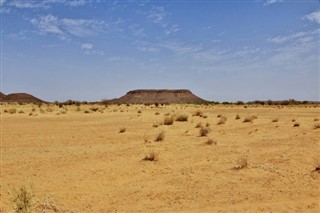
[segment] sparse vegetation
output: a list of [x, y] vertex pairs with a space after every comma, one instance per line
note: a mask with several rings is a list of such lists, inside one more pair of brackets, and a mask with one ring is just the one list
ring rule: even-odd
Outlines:
[[155, 142], [159, 142], [164, 140], [165, 136], [165, 135], [164, 131], [162, 131], [159, 133], [158, 134], [155, 139]]
[[92, 107], [89, 109], [93, 112], [95, 112], [99, 110], [99, 108], [97, 107]]
[[196, 124], [195, 128], [199, 128], [203, 127], [203, 124], [200, 122]]
[[31, 188], [25, 185], [21, 186], [21, 187], [13, 189], [10, 193], [10, 199], [13, 206], [13, 209], [14, 213], [31, 213], [33, 212], [34, 200], [34, 196]]
[[227, 117], [222, 116], [221, 118], [220, 116], [220, 119], [217, 124], [218, 125], [225, 124], [227, 120]]
[[119, 133], [122, 133], [126, 132], [126, 128], [120, 128]]
[[174, 118], [173, 116], [169, 117], [170, 116], [166, 116], [164, 119], [163, 124], [166, 125], [172, 125], [173, 124], [175, 119]]
[[208, 145], [216, 145], [217, 143], [217, 142], [211, 139], [209, 139], [203, 144]]
[[243, 123], [252, 122], [256, 119], [257, 119], [257, 116], [250, 116], [246, 117], [243, 121]]
[[182, 122], [188, 121], [188, 115], [179, 115], [178, 117], [177, 115], [176, 121], [181, 122]]
[[320, 123], [317, 123], [316, 125], [315, 123], [313, 129], [319, 129], [320, 127]]
[[203, 117], [201, 116], [203, 116], [203, 112], [199, 110], [195, 112], [194, 111], [193, 116]]
[[204, 137], [207, 136], [207, 135], [210, 131], [210, 129], [206, 127], [201, 127], [199, 131], [200, 137]]
[[293, 125], [293, 127], [299, 127], [301, 125], [297, 122], [296, 121]]
[[241, 118], [239, 114], [237, 114], [235, 118], [237, 120], [239, 120]]
[[5, 108], [4, 113], [14, 114], [18, 111], [14, 108], [9, 108], [11, 109], [6, 109]]
[[159, 154], [153, 150], [152, 150], [148, 153], [150, 154], [148, 154], [142, 159], [145, 161], [158, 161], [158, 158]]
[[272, 122], [278, 122], [280, 120], [278, 118], [274, 118], [273, 120], [272, 118]]

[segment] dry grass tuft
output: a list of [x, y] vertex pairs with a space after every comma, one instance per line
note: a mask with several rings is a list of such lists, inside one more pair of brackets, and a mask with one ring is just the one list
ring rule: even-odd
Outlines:
[[272, 118], [272, 122], [278, 122], [280, 120], [278, 118], [274, 118], [273, 120]]
[[319, 121], [319, 118], [314, 118], [314, 121]]
[[5, 108], [4, 113], [14, 114], [18, 111], [14, 108], [9, 108], [11, 109], [6, 109]]
[[195, 112], [194, 111], [193, 116], [203, 117], [203, 112], [199, 110]]
[[153, 150], [152, 150], [148, 153], [150, 154], [148, 154], [142, 159], [145, 161], [158, 161], [159, 157], [159, 153], [158, 153]]
[[188, 115], [179, 115], [176, 119], [176, 121], [180, 122], [184, 122], [188, 121]]
[[196, 124], [195, 128], [199, 128], [203, 127], [203, 124], [200, 122]]
[[237, 120], [239, 120], [241, 118], [239, 114], [237, 114], [235, 118]]
[[145, 143], [150, 143], [151, 142], [148, 135], [146, 134], [144, 134], [144, 138], [143, 138]]
[[248, 116], [250, 117], [246, 117], [243, 121], [243, 123], [252, 122], [256, 119], [257, 119], [257, 116]]
[[165, 137], [165, 135], [164, 131], [161, 131], [156, 137], [154, 141], [157, 142], [163, 141]]
[[17, 113], [22, 114], [25, 112], [22, 110], [21, 110]]
[[223, 116], [221, 117], [220, 118], [220, 119], [217, 123], [217, 125], [225, 124], [227, 120], [227, 118]]
[[211, 139], [209, 139], [205, 142], [203, 143], [206, 145], [217, 145], [217, 142]]
[[163, 124], [166, 125], [172, 125], [173, 124], [175, 119], [174, 118], [173, 116], [169, 117], [168, 116], [164, 118]]
[[35, 204], [34, 200], [34, 196], [31, 188], [26, 186], [26, 185], [21, 186], [21, 187], [13, 189], [11, 193], [10, 191], [10, 200], [13, 206], [13, 212], [16, 213], [31, 213], [33, 212], [34, 204]]
[[297, 122], [296, 121], [293, 125], [293, 127], [299, 127], [301, 125]]
[[295, 122], [296, 120], [297, 119], [292, 119], [292, 122]]
[[124, 133], [126, 130], [126, 128], [120, 128], [119, 133]]
[[319, 129], [320, 127], [320, 123], [317, 123], [316, 125], [315, 123], [313, 129]]
[[160, 115], [160, 113], [159, 112], [155, 112], [155, 115]]
[[87, 110], [85, 110], [85, 111], [83, 112], [87, 114], [91, 112]]
[[201, 127], [199, 131], [200, 138], [201, 137], [203, 137], [207, 136], [207, 135], [210, 131], [210, 129], [206, 127]]

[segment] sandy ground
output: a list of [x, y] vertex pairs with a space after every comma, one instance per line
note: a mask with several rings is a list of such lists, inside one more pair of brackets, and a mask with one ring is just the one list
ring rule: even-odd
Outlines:
[[[140, 105], [124, 106], [100, 106], [96, 112], [83, 113], [93, 106], [82, 106], [77, 110], [77, 106], [67, 106], [66, 109], [45, 105], [41, 107], [30, 105], [2, 105], [1, 144], [1, 212], [10, 212], [12, 208], [8, 191], [23, 185], [32, 187], [36, 200], [43, 200], [48, 197], [58, 206], [76, 212], [320, 212], [319, 202], [320, 198], [320, 173], [314, 171], [320, 164], [319, 158], [320, 146], [320, 128], [314, 129], [314, 125], [319, 123], [320, 109], [312, 106], [268, 107], [220, 106], [173, 105], [157, 107]], [[175, 122], [171, 125], [152, 126], [163, 121], [166, 113], [173, 115], [185, 114], [189, 116], [187, 122]], [[200, 121], [204, 125], [209, 124], [211, 130], [206, 137], [199, 137], [199, 128], [194, 128]], [[147, 161], [141, 160], [152, 151], [158, 154], [158, 161]], [[154, 143], [154, 139], [160, 131], [166, 132], [164, 141]], [[240, 159], [247, 160], [247, 167], [235, 169]], [[219, 113], [227, 118], [225, 124], [217, 125]], [[258, 116], [253, 122], [243, 123], [244, 118], [253, 115]], [[3, 113], [3, 109], [17, 109], [17, 114]], [[191, 115], [199, 109], [207, 116], [201, 117]], [[215, 140], [216, 144], [208, 145], [203, 144], [209, 139]], [[292, 119], [299, 123], [300, 127], [293, 127]], [[125, 132], [119, 133], [120, 128], [126, 128]], [[241, 119], [235, 120], [236, 114], [240, 115]], [[33, 116], [29, 114], [34, 107]], [[278, 118], [278, 122], [271, 121]]]

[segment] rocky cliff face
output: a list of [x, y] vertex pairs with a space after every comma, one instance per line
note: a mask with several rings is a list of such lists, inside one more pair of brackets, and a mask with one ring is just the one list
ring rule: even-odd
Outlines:
[[125, 95], [117, 99], [110, 100], [109, 102], [112, 103], [116, 103], [125, 104], [130, 103], [134, 104], [155, 103], [202, 103], [207, 102], [203, 99], [202, 99], [195, 95], [189, 90], [184, 89], [174, 90], [170, 90], [166, 89], [160, 90], [138, 89], [140, 90], [136, 90], [130, 91]]

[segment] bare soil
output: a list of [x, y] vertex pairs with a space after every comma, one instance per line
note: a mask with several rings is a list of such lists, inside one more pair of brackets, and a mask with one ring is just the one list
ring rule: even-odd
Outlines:
[[[250, 107], [217, 105], [211, 106], [189, 105], [146, 106], [142, 105], [118, 106], [87, 105], [59, 107], [45, 104], [40, 107], [29, 104], [27, 105], [6, 105], [1, 107], [1, 212], [9, 212], [13, 209], [8, 192], [13, 188], [23, 185], [31, 186], [37, 200], [43, 200], [49, 196], [60, 206], [75, 212], [320, 212], [319, 204], [320, 194], [320, 173], [316, 169], [319, 162], [320, 128], [314, 129], [314, 125], [320, 122], [320, 108], [312, 106], [268, 107], [248, 106]], [[169, 116], [188, 115], [188, 120], [184, 122], [175, 121], [172, 125], [162, 125], [165, 115]], [[199, 137], [199, 128], [195, 128], [198, 123], [211, 129], [206, 137]], [[164, 141], [154, 142], [155, 137], [163, 130], [165, 135]], [[156, 161], [142, 160], [151, 153], [156, 153], [157, 157]], [[4, 113], [5, 109], [16, 108], [16, 114]], [[220, 117], [226, 117], [225, 123], [218, 125]], [[243, 122], [244, 118], [254, 116], [251, 122]], [[200, 116], [191, 116], [197, 111], [201, 111]], [[300, 124], [295, 128], [293, 119]], [[215, 143], [205, 143], [211, 138]], [[125, 128], [125, 132], [120, 133], [120, 128]], [[241, 119], [235, 119], [238, 113]]]

